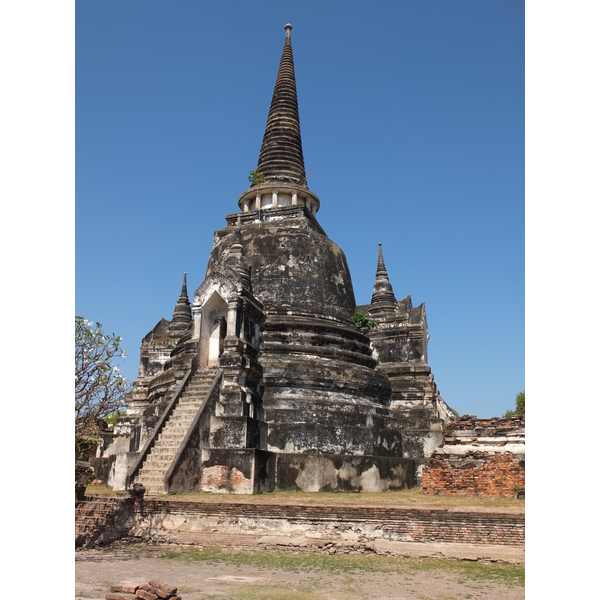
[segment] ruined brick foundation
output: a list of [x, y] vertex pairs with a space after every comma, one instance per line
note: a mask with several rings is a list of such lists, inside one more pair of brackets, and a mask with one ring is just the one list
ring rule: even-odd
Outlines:
[[523, 417], [513, 417], [509, 419], [478, 419], [469, 415], [450, 420], [444, 431], [444, 443], [434, 451], [422, 473], [423, 492], [430, 494], [497, 497], [517, 496], [524, 492], [525, 484], [525, 425]]

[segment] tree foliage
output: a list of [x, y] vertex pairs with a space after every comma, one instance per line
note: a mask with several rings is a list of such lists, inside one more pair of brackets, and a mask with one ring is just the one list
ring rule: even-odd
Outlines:
[[504, 414], [503, 418], [509, 418], [513, 416], [520, 416], [525, 417], [525, 391], [520, 391], [516, 396], [516, 406], [514, 410], [509, 410]]
[[516, 407], [515, 414], [525, 417], [525, 391], [523, 391], [516, 395]]
[[355, 328], [359, 331], [364, 334], [368, 333], [370, 329], [377, 325], [376, 321], [370, 319], [369, 314], [365, 311], [361, 309], [355, 312], [353, 316], [353, 320]]
[[120, 346], [122, 339], [114, 334], [105, 334], [100, 323], [93, 323], [77, 315], [75, 319], [75, 437], [76, 459], [80, 455], [84, 447], [97, 438], [104, 419], [125, 408], [125, 397], [130, 388], [128, 381], [119, 373], [119, 369], [114, 363], [116, 358], [125, 358]]

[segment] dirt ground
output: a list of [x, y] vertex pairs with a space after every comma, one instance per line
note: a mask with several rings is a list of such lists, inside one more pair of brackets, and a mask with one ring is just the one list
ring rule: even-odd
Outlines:
[[[134, 548], [114, 546], [109, 548], [75, 551], [75, 600], [104, 599], [112, 584], [125, 580], [146, 583], [152, 578], [177, 587], [183, 600], [314, 600], [352, 600], [356, 599], [383, 600], [524, 600], [525, 587], [483, 580], [474, 580], [452, 572], [409, 570], [405, 573], [361, 571], [295, 570], [232, 565], [219, 561], [198, 561], [166, 560], [150, 547], [140, 545]], [[390, 556], [389, 560], [401, 561], [405, 559]]]

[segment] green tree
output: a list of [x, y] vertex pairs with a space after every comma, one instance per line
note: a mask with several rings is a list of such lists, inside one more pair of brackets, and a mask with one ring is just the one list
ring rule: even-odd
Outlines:
[[520, 416], [525, 417], [525, 391], [521, 391], [516, 396], [516, 406], [514, 410], [508, 410], [503, 416], [503, 418], [509, 418], [513, 416]]
[[80, 458], [83, 450], [91, 442], [98, 439], [98, 434], [104, 419], [125, 408], [125, 397], [131, 388], [128, 382], [119, 372], [119, 368], [114, 364], [116, 359], [125, 357], [120, 345], [122, 340], [118, 335], [104, 333], [101, 324], [88, 321], [82, 317], [76, 315], [75, 320], [75, 441], [76, 459]]
[[353, 320], [355, 328], [364, 334], [368, 333], [370, 329], [377, 325], [376, 321], [370, 319], [369, 314], [365, 311], [361, 309], [355, 312], [353, 316]]
[[523, 392], [518, 393], [516, 397], [516, 407], [515, 414], [525, 417], [525, 391], [521, 391]]

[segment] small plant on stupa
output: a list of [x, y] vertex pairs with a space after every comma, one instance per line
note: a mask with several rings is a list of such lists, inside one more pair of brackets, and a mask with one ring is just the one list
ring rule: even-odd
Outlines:
[[249, 174], [248, 179], [253, 187], [255, 185], [259, 186], [263, 184], [265, 180], [265, 178], [264, 174], [258, 171], [252, 170], [250, 170], [250, 176]]
[[363, 310], [359, 310], [354, 313], [353, 318], [354, 325], [357, 330], [364, 334], [368, 333], [370, 329], [377, 325], [376, 321], [372, 320], [367, 312]]

